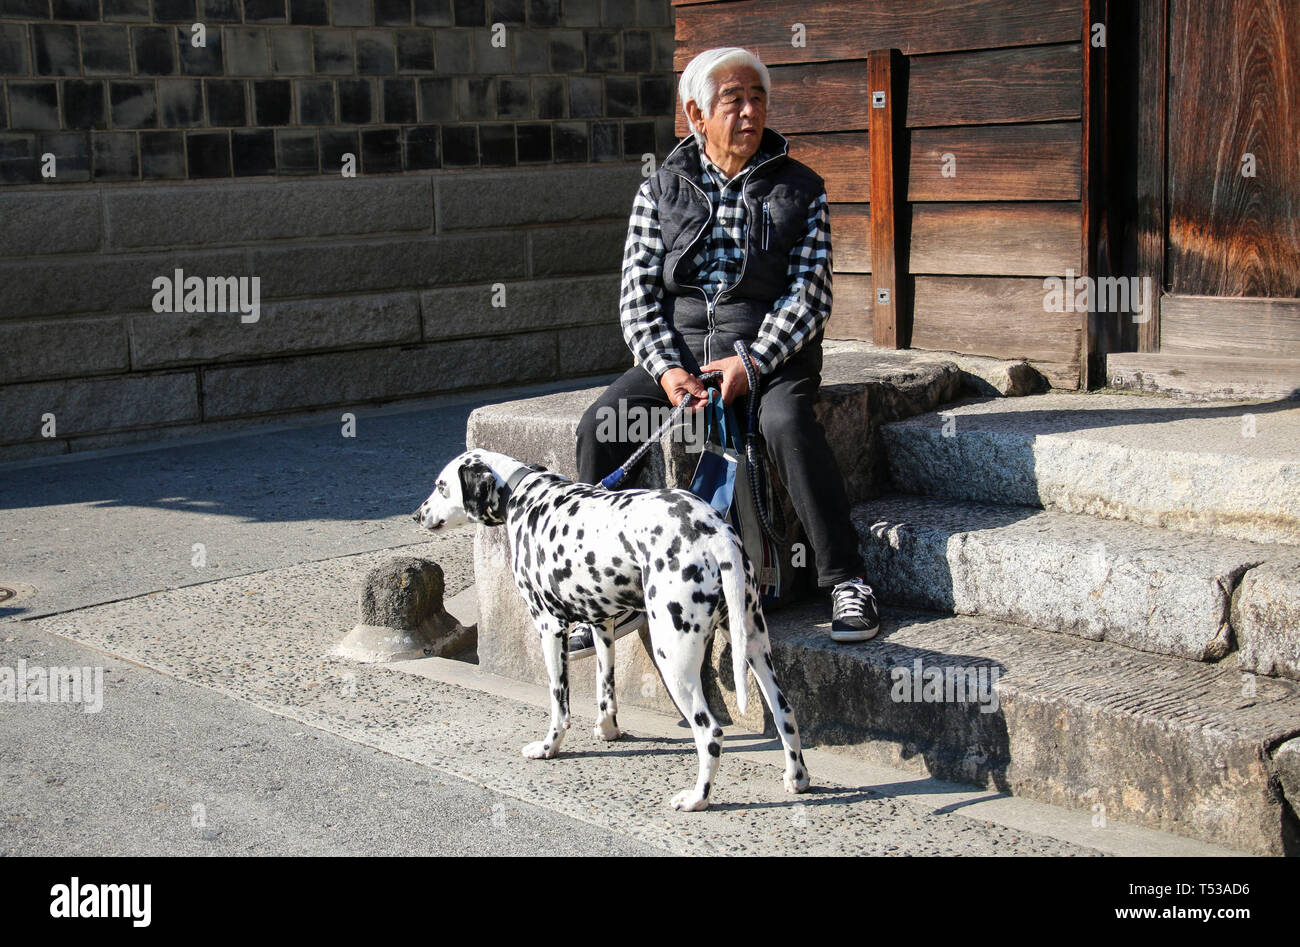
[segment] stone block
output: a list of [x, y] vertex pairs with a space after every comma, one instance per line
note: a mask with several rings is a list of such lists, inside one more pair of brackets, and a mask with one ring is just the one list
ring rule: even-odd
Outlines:
[[136, 368], [156, 368], [196, 362], [206, 363], [343, 348], [419, 341], [419, 312], [415, 294], [393, 294], [279, 302], [262, 306], [257, 323], [243, 323], [239, 314], [140, 313], [130, 318], [132, 362]]
[[0, 379], [7, 383], [59, 377], [82, 376], [129, 369], [126, 328], [121, 317], [38, 322], [0, 322]]
[[885, 601], [968, 615], [979, 615], [1195, 661], [1215, 661], [1225, 656], [1230, 649], [1229, 598], [1241, 575], [1270, 554], [1271, 547], [1030, 508], [893, 495], [859, 506], [853, 511], [869, 580]]
[[621, 329], [616, 319], [607, 319], [600, 323], [589, 327], [561, 329], [555, 333], [558, 346], [557, 358], [558, 372], [563, 377], [589, 375], [606, 372], [622, 372], [633, 366], [634, 359], [624, 340]]
[[101, 220], [99, 196], [94, 192], [76, 191], [64, 193], [0, 193], [0, 220], [4, 220], [4, 227], [0, 229], [0, 257], [13, 257], [49, 253], [76, 253], [97, 250], [100, 245]]
[[1055, 392], [1031, 397], [972, 401], [889, 426], [884, 431], [891, 474], [901, 490], [938, 496], [1032, 506], [1262, 542], [1300, 543], [1300, 403], [1192, 405], [1157, 396]]
[[625, 238], [627, 221], [635, 194], [642, 181], [639, 167], [528, 170], [492, 173], [470, 173], [438, 177], [436, 185], [440, 229], [484, 228], [615, 219], [622, 223]]
[[223, 276], [250, 274], [245, 250], [205, 251], [179, 250], [169, 253], [120, 254], [76, 258], [50, 257], [34, 268], [29, 261], [0, 263], [0, 312], [9, 317], [67, 315], [96, 312], [131, 312], [151, 309], [155, 292], [151, 285], [158, 276], [171, 276], [178, 267], [188, 275]]
[[112, 430], [197, 420], [199, 416], [197, 381], [193, 372], [124, 376], [29, 383], [0, 387], [0, 443], [42, 440], [43, 415], [54, 414], [55, 436], [62, 438]]
[[421, 294], [425, 339], [436, 339], [490, 335], [567, 326], [599, 324], [618, 321], [619, 276], [610, 275], [566, 280], [533, 280], [504, 283], [505, 305], [497, 308], [492, 305], [494, 294], [493, 284], [430, 290]]
[[345, 406], [493, 385], [525, 384], [554, 378], [554, 341], [546, 332], [500, 338], [489, 351], [477, 339], [427, 344], [417, 347], [375, 349], [272, 360], [257, 364], [204, 369], [203, 375], [205, 418], [217, 418], [256, 415], [334, 405]]
[[625, 220], [620, 222], [591, 224], [558, 228], [532, 229], [527, 232], [531, 243], [533, 277], [550, 277], [621, 271], [623, 247], [628, 226]]
[[294, 238], [313, 238], [343, 235], [429, 230], [432, 226], [432, 191], [429, 179], [405, 178], [368, 181], [343, 178], [325, 181], [297, 182], [290, 188], [276, 182], [241, 182], [204, 186], [164, 186], [105, 191], [104, 199], [107, 245], [114, 248], [208, 246]]
[[339, 656], [372, 663], [428, 657], [449, 657], [473, 649], [476, 638], [476, 628], [461, 626], [444, 608], [444, 573], [436, 562], [412, 557], [398, 557], [375, 567], [366, 575], [360, 595], [360, 621], [334, 651]]
[[1245, 671], [1300, 680], [1300, 553], [1281, 554], [1246, 572], [1233, 597], [1232, 606], [1232, 623], [1238, 646], [1238, 665]]
[[300, 246], [255, 248], [251, 251], [253, 271], [262, 277], [263, 298], [324, 295], [340, 293], [422, 288], [444, 284], [496, 282], [524, 277], [526, 238], [523, 234], [491, 233], [449, 237], [414, 237], [397, 241], [385, 240]]

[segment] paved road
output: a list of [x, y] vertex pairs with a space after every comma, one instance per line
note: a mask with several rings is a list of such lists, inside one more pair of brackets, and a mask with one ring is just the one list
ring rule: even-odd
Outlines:
[[[287, 426], [213, 440], [176, 442], [150, 450], [0, 465], [0, 586], [29, 585], [38, 595], [0, 607], [0, 618], [24, 618], [232, 575], [422, 541], [409, 515], [428, 494], [435, 472], [464, 447], [467, 415], [478, 405], [555, 390], [590, 387], [603, 381], [596, 379], [435, 399], [418, 408], [356, 410], [355, 437], [343, 437], [340, 423]], [[196, 544], [202, 545], [202, 564], [196, 566]]]
[[17, 622], [0, 627], [0, 666], [103, 666], [105, 686], [111, 695], [97, 714], [70, 705], [0, 703], [0, 855], [663, 855], [663, 850], [297, 722], [235, 699], [81, 647]]

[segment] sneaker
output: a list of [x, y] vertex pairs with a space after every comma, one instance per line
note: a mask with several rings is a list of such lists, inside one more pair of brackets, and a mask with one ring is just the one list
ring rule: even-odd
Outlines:
[[[594, 625], [582, 624], [574, 628], [567, 638], [567, 649], [570, 660], [579, 660], [595, 654]], [[646, 622], [644, 612], [632, 610], [625, 613], [617, 619], [614, 631], [614, 641], [644, 627]]]
[[874, 593], [863, 577], [856, 577], [836, 585], [832, 592], [833, 611], [831, 637], [833, 641], [845, 643], [866, 641], [874, 637], [879, 631], [879, 615]]

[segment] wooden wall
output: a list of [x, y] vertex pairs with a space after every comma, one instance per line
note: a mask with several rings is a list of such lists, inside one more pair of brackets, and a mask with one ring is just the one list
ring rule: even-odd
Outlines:
[[[676, 1], [676, 70], [679, 75], [693, 56], [710, 47], [737, 45], [753, 50], [769, 68], [773, 85], [767, 124], [791, 140], [791, 155], [816, 169], [827, 181], [835, 256], [835, 309], [828, 337], [873, 339], [868, 51], [901, 50], [905, 89], [897, 174], [904, 175], [898, 259], [911, 319], [900, 319], [900, 345], [1030, 359], [1060, 388], [1080, 384], [1082, 314], [1044, 312], [1043, 277], [1081, 273], [1082, 244], [1083, 54], [1084, 8], [1081, 0], [724, 0], [717, 2]], [[791, 45], [795, 23], [805, 26], [806, 46]], [[679, 108], [677, 134], [689, 132]]]

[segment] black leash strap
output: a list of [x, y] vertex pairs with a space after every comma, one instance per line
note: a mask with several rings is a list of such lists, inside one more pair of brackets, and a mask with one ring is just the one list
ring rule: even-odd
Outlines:
[[774, 504], [769, 510], [765, 461], [758, 438], [758, 423], [757, 418], [760, 395], [757, 373], [746, 345], [740, 339], [734, 343], [734, 349], [740, 358], [746, 373], [749, 387], [748, 404], [748, 420], [745, 437], [746, 470], [757, 517], [764, 532], [774, 544], [781, 545], [785, 542], [786, 526], [780, 504]]

